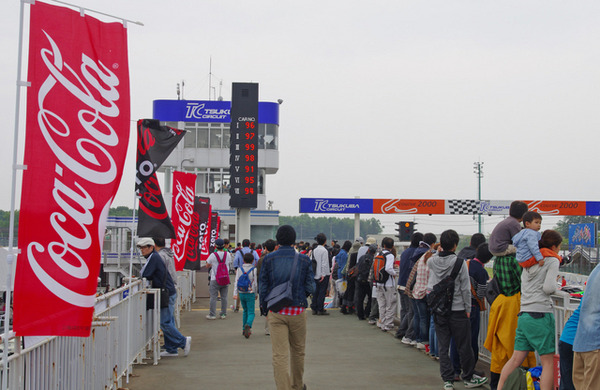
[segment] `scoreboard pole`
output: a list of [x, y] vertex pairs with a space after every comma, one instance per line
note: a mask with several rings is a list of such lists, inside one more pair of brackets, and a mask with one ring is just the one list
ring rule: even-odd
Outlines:
[[232, 83], [231, 119], [230, 132], [231, 136], [230, 155], [230, 207], [236, 209], [236, 242], [240, 242], [244, 239], [251, 239], [251, 230], [250, 209], [257, 208], [258, 198], [258, 83]]

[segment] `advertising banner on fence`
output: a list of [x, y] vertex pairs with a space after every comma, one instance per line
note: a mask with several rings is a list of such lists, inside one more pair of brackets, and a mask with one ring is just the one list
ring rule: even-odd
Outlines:
[[126, 30], [121, 23], [106, 23], [66, 8], [36, 2], [30, 6], [28, 81], [32, 84], [27, 92], [27, 110], [23, 176], [18, 241], [19, 250], [14, 289], [14, 331], [20, 336], [52, 335], [86, 337], [90, 335], [97, 283], [101, 261], [101, 251], [108, 211], [121, 179], [129, 139], [130, 119], [129, 79]]
[[581, 224], [569, 224], [569, 248], [571, 249], [578, 245], [589, 247], [596, 247], [596, 223], [583, 223]]
[[191, 239], [190, 235], [193, 221], [196, 175], [191, 173], [187, 173], [176, 171], [173, 173], [172, 206], [172, 221], [175, 232], [175, 237], [170, 244], [174, 254], [175, 267], [177, 271], [183, 270], [186, 258], [186, 248]]
[[135, 187], [139, 200], [139, 212], [137, 233], [139, 237], [151, 237], [174, 238], [176, 233], [169, 217], [159, 184], [156, 175], [156, 171], [162, 164], [184, 136], [184, 131], [165, 126], [160, 126], [159, 121], [151, 119], [144, 119], [137, 122], [138, 138], [136, 177]]

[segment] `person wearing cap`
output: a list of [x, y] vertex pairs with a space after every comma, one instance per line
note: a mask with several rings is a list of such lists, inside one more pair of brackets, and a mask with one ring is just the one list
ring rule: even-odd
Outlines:
[[216, 319], [216, 311], [217, 299], [220, 293], [221, 299], [221, 307], [220, 318], [225, 320], [227, 312], [227, 305], [228, 289], [229, 285], [222, 286], [217, 283], [216, 274], [219, 262], [225, 261], [229, 274], [230, 268], [230, 254], [223, 249], [225, 245], [223, 239], [217, 239], [215, 242], [216, 251], [209, 256], [206, 264], [210, 272], [210, 278], [209, 295], [210, 293], [209, 313], [206, 317], [207, 319], [212, 320]]
[[363, 255], [367, 253], [368, 250], [371, 245], [376, 244], [376, 242], [375, 238], [369, 236], [363, 246], [361, 246], [358, 250], [357, 258], [360, 259]]
[[[152, 287], [157, 289], [166, 288], [169, 293], [169, 304], [175, 303], [176, 295], [176, 290], [174, 286], [173, 281], [166, 268], [161, 257], [155, 250], [155, 243], [153, 239], [144, 237], [139, 239], [136, 246], [147, 260], [141, 276], [151, 281]], [[161, 352], [161, 357], [172, 356], [178, 356], [178, 348], [183, 349], [185, 357], [189, 354], [191, 347], [191, 337], [184, 337], [177, 329], [174, 324], [169, 306], [160, 309], [160, 326], [164, 336], [164, 341], [165, 351]]]

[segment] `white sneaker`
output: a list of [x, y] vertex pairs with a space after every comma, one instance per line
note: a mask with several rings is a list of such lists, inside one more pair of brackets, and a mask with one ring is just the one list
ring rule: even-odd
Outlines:
[[420, 350], [425, 350], [425, 345], [423, 343], [417, 342], [416, 344], [416, 348]]
[[178, 353], [171, 353], [166, 351], [162, 351], [160, 354], [161, 357], [177, 357], [179, 356]]
[[216, 320], [216, 316], [210, 315], [210, 314], [205, 317], [209, 320]]
[[411, 346], [415, 346], [417, 345], [417, 341], [415, 340], [411, 340], [410, 344]]
[[192, 338], [193, 337], [189, 336], [187, 337], [186, 338], [186, 343], [184, 349], [184, 356], [187, 356], [189, 354], [191, 347], [191, 342]]
[[413, 340], [412, 340], [405, 336], [405, 338], [404, 336], [401, 340], [401, 342], [404, 344], [411, 345], [411, 344]]

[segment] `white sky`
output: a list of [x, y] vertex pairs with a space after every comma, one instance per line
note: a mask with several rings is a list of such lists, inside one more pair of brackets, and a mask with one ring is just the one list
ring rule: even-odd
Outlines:
[[[600, 185], [594, 173], [598, 163], [600, 75], [600, 3], [596, 1], [384, 1], [229, 1], [79, 0], [79, 5], [145, 23], [144, 27], [129, 25], [129, 47], [131, 87], [131, 138], [126, 170], [114, 205], [133, 205], [135, 120], [151, 116], [153, 99], [176, 99], [176, 84], [185, 79], [185, 99], [207, 99], [210, 57], [218, 95], [218, 80], [223, 80], [223, 97], [229, 101], [232, 82], [260, 82], [260, 101], [284, 100], [280, 114], [280, 172], [267, 178], [267, 197], [283, 215], [297, 215], [299, 197], [342, 197], [428, 199], [477, 198], [477, 182], [472, 166], [478, 160], [484, 161], [483, 199], [526, 199], [599, 200]], [[6, 124], [0, 148], [1, 171], [0, 209], [9, 210], [18, 44], [19, 1], [5, 0], [0, 7], [0, 115]], [[439, 232], [450, 227], [467, 234], [477, 230], [472, 217], [416, 216], [419, 230]], [[386, 232], [394, 231], [394, 222], [407, 218], [399, 216], [382, 216]], [[500, 218], [488, 218], [483, 232], [489, 232]], [[542, 229], [550, 228], [557, 219], [545, 218]], [[24, 141], [23, 119], [19, 139], [20, 149]]]

